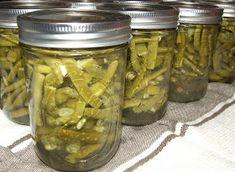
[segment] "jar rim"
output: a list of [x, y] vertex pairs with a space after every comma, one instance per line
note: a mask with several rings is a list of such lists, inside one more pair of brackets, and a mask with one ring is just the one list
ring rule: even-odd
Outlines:
[[176, 1], [166, 2], [168, 1], [160, 3], [160, 4], [164, 4], [172, 6], [179, 9], [179, 22], [181, 23], [200, 24], [217, 24], [221, 23], [222, 19], [223, 9], [213, 5], [209, 4], [203, 4], [195, 2], [182, 2]]
[[9, 28], [17, 28], [17, 16], [31, 12], [40, 10], [44, 9], [61, 8], [70, 8], [72, 4], [68, 3], [59, 1], [52, 1], [45, 3], [45, 1], [38, 0], [34, 1], [27, 1], [27, 0], [23, 2], [22, 1], [18, 1], [0, 2], [0, 27]]
[[91, 11], [57, 9], [51, 10], [45, 10], [33, 12], [18, 16], [19, 36], [20, 42], [30, 45], [46, 47], [55, 48], [90, 48], [111, 46], [118, 45], [128, 42], [130, 38], [130, 17], [119, 13], [113, 13], [102, 11]]
[[162, 5], [142, 4], [141, 5], [135, 4], [120, 4], [111, 3], [107, 4], [103, 4], [97, 5], [97, 9], [100, 10], [106, 10], [119, 12], [123, 14], [128, 15], [131, 17], [131, 28], [134, 29], [161, 29], [176, 28], [178, 25], [178, 15], [179, 13], [177, 9], [169, 6]]
[[209, 3], [219, 7], [223, 9], [223, 15], [222, 17], [234, 18], [235, 16], [235, 1], [230, 0], [232, 1], [230, 1], [226, 0], [228, 1], [222, 0], [223, 1], [219, 0], [220, 1], [216, 0], [210, 0], [206, 3]]

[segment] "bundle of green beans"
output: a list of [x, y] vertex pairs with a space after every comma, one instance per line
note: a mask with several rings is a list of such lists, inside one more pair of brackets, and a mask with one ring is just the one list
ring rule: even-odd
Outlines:
[[123, 123], [135, 125], [142, 125], [151, 123], [159, 119], [163, 116], [165, 111], [168, 94], [168, 85], [171, 63], [172, 58], [173, 54], [173, 50], [175, 39], [175, 29], [170, 29], [166, 30], [135, 30], [132, 32], [133, 38], [130, 44], [126, 77], [126, 81], [125, 96], [124, 104]]
[[222, 27], [222, 28], [219, 34], [217, 41], [216, 49], [214, 53], [213, 58], [211, 58], [211, 65], [209, 75], [209, 79], [210, 81], [231, 82], [233, 78], [235, 75], [235, 19], [233, 18], [223, 18]]
[[213, 50], [215, 45], [218, 32], [218, 27], [215, 25], [181, 24], [178, 30], [176, 41], [176, 47], [172, 70], [171, 72], [170, 87], [169, 98], [174, 101], [181, 102], [187, 102], [197, 100], [201, 98], [205, 95], [207, 89], [208, 81], [208, 69], [209, 61], [212, 57]]
[[1, 29], [0, 40], [0, 53], [1, 87], [1, 98], [3, 106], [3, 110], [10, 119], [18, 123], [23, 124], [28, 124], [29, 121], [28, 116], [27, 93], [26, 95], [25, 78], [22, 57], [21, 49], [18, 43], [17, 33], [18, 33], [17, 29]]
[[[32, 89], [30, 93], [30, 107], [31, 111], [33, 135], [42, 160], [56, 168], [61, 169], [69, 169], [78, 166], [80, 161], [88, 159], [95, 155], [101, 156], [100, 159], [105, 158], [101, 155], [109, 156], [109, 151], [117, 148], [119, 143], [121, 131], [120, 127], [121, 119], [121, 105], [123, 104], [124, 82], [124, 73], [123, 66], [125, 66], [126, 60], [127, 46], [121, 46], [119, 47], [102, 49], [98, 50], [62, 50], [35, 48], [29, 48], [34, 55], [26, 53], [25, 56], [27, 67], [26, 72]], [[101, 163], [92, 161], [89, 163]]]

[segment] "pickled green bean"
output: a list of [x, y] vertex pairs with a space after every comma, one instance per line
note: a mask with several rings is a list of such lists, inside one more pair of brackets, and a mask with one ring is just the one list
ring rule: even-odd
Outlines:
[[87, 103], [94, 107], [98, 108], [101, 106], [102, 102], [99, 97], [98, 97], [90, 91], [89, 87], [83, 82], [84, 78], [82, 78], [82, 74], [81, 70], [77, 67], [77, 64], [75, 60], [71, 59], [64, 59], [62, 60], [65, 65], [69, 75], [74, 85], [78, 92], [84, 99]]

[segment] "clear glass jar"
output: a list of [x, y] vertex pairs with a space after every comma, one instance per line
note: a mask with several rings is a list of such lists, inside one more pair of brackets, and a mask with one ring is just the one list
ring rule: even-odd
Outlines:
[[174, 54], [170, 80], [169, 100], [179, 102], [189, 102], [198, 100], [202, 98], [206, 94], [208, 83], [208, 79], [209, 61], [212, 56], [216, 40], [220, 26], [221, 19], [223, 10], [215, 6], [199, 4], [191, 2], [186, 3], [184, 2], [165, 2], [164, 4], [171, 5], [179, 9], [179, 20], [180, 24], [178, 28], [176, 42], [176, 46]]
[[1, 84], [1, 98], [3, 106], [3, 110], [6, 115], [13, 121], [22, 124], [29, 124], [29, 119], [27, 101], [27, 97], [25, 84], [24, 67], [23, 69], [21, 49], [19, 45], [17, 36], [18, 34], [18, 30], [14, 28], [9, 29], [3, 28], [0, 33], [0, 65], [2, 81]]
[[173, 101], [182, 102], [186, 102], [195, 101], [201, 99], [206, 94], [208, 83], [208, 73], [209, 61], [212, 57], [213, 52], [219, 29], [219, 25], [207, 25], [185, 24], [181, 24], [178, 29], [176, 44], [176, 49], [171, 72], [169, 99]]
[[3, 111], [9, 119], [15, 122], [20, 124], [29, 125], [29, 119], [28, 108], [27, 95], [26, 91], [24, 70], [23, 66], [21, 49], [19, 45], [18, 36], [18, 29], [16, 19], [18, 15], [42, 9], [47, 8], [63, 7], [69, 7], [69, 3], [67, 6], [65, 3], [53, 2], [47, 4], [38, 2], [28, 2], [28, 3], [16, 1], [10, 2], [1, 2], [0, 7], [0, 21], [1, 19], [0, 28], [0, 61], [1, 83], [1, 97], [2, 107]]
[[133, 37], [130, 43], [127, 65], [124, 105], [122, 124], [131, 125], [145, 125], [150, 124], [160, 119], [164, 116], [166, 109], [168, 96], [169, 80], [171, 64], [174, 49], [176, 30], [178, 19], [178, 11], [172, 7], [146, 4], [145, 5], [133, 4], [119, 4], [109, 5], [98, 6], [97, 9], [108, 9], [115, 10], [122, 13], [130, 15], [132, 19], [131, 24]]
[[[18, 19], [19, 27], [22, 31], [20, 37], [24, 51], [27, 83], [30, 103], [29, 105], [33, 140], [35, 143], [35, 149], [37, 154], [42, 161], [54, 169], [65, 171], [88, 171], [103, 165], [109, 161], [117, 151], [121, 137], [121, 120], [124, 92], [125, 70], [127, 54], [128, 42], [130, 38], [130, 18], [124, 15], [105, 12], [91, 11], [76, 11], [53, 10], [49, 11], [41, 11], [22, 16]], [[31, 43], [33, 37], [41, 38]], [[44, 26], [35, 28], [36, 24]], [[43, 36], [48, 32], [50, 36]], [[39, 22], [34, 22], [35, 17]], [[28, 31], [32, 37], [28, 37]], [[60, 14], [60, 18], [55, 17]], [[36, 30], [41, 35], [37, 35]]]
[[175, 41], [175, 37], [176, 29], [167, 29], [165, 30], [133, 30], [132, 33], [133, 37], [130, 44], [126, 77], [125, 99], [124, 103], [123, 120], [123, 124], [136, 125], [144, 125], [152, 123], [162, 118], [164, 114], [165, 114], [168, 96], [169, 81], [170, 71], [174, 47]]
[[215, 50], [214, 55], [213, 53], [213, 58], [211, 58], [211, 62], [209, 74], [209, 80], [211, 81], [224, 82], [232, 82], [235, 76], [235, 2], [231, 3], [233, 2], [228, 3], [222, 2], [223, 3], [216, 2], [215, 4], [224, 9], [222, 25], [222, 27], [219, 33]]

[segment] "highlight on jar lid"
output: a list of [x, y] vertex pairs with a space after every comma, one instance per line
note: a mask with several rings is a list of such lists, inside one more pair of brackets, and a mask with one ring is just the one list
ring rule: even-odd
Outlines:
[[131, 18], [131, 28], [134, 29], [159, 29], [176, 28], [178, 25], [178, 10], [174, 8], [169, 6], [157, 5], [142, 5], [130, 4], [126, 5], [122, 4], [103, 4], [101, 5], [97, 5], [97, 9], [101, 10], [105, 10], [116, 11], [130, 16]]
[[102, 11], [94, 11], [68, 10], [59, 9], [55, 10], [45, 10], [33, 12], [18, 16], [19, 36], [20, 42], [29, 45], [52, 48], [87, 48], [104, 47], [118, 45], [126, 43], [130, 40], [130, 34], [131, 30], [130, 25], [130, 17], [119, 13], [114, 13]]
[[162, 0], [115, 0], [112, 2], [116, 3], [128, 5], [129, 4], [133, 4], [137, 5], [140, 4], [138, 5], [145, 4], [154, 5], [161, 1]]
[[162, 2], [159, 4], [169, 5], [175, 7], [179, 9], [179, 22], [182, 23], [201, 24], [218, 24], [220, 23], [222, 19], [223, 9], [219, 8], [219, 7], [207, 4], [202, 4], [194, 2], [190, 2], [182, 1], [183, 2], [178, 1], [176, 2]]
[[209, 0], [207, 1], [203, 1], [201, 2], [209, 3], [213, 5], [217, 6], [223, 9], [223, 17], [226, 17], [231, 18], [235, 17], [235, 1], [233, 0]]
[[102, 0], [67, 0], [67, 2], [71, 3], [73, 9], [74, 8], [84, 10], [95, 10], [96, 8], [96, 4], [101, 3], [104, 1]]
[[54, 1], [46, 2], [41, 0], [31, 1], [27, 0], [24, 2], [19, 0], [17, 1], [1, 1], [0, 4], [0, 27], [13, 28], [17, 28], [17, 16], [23, 14], [30, 12], [36, 11], [44, 9], [61, 8], [69, 8], [72, 6], [68, 3], [66, 3], [58, 1]]

